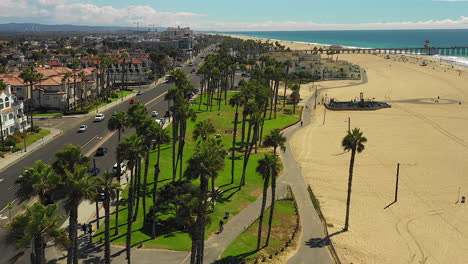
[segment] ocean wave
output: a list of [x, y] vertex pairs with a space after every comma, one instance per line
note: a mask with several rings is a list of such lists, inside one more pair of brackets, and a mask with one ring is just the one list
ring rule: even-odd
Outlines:
[[432, 58], [439, 59], [459, 66], [468, 67], [468, 58], [466, 57], [447, 56], [435, 55], [432, 56]]

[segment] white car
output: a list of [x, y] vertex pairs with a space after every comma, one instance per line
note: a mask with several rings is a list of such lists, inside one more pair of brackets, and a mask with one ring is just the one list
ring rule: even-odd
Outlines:
[[[126, 172], [127, 168], [125, 163], [121, 163], [120, 168], [121, 168], [120, 175], [122, 175]], [[118, 165], [117, 163], [113, 166], [112, 170], [113, 174], [117, 174]]]
[[156, 117], [160, 114], [156, 111], [152, 111], [151, 113], [152, 117]]
[[79, 133], [87, 131], [88, 126], [86, 125], [82, 125], [78, 128], [77, 132]]
[[104, 114], [97, 114], [94, 119], [95, 122], [99, 122], [104, 120], [105, 116]]

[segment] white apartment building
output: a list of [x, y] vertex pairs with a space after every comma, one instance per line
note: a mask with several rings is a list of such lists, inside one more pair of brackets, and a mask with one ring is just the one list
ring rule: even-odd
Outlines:
[[18, 101], [15, 95], [11, 91], [11, 86], [7, 84], [6, 89], [0, 93], [0, 136], [5, 137], [17, 131], [22, 131], [29, 128], [30, 124], [27, 123], [27, 119], [24, 113], [24, 105], [22, 101]]

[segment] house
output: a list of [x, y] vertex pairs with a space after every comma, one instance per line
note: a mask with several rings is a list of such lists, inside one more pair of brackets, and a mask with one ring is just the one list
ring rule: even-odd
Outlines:
[[25, 115], [23, 102], [18, 100], [11, 90], [11, 85], [7, 84], [7, 88], [0, 93], [0, 137], [5, 137], [18, 131], [23, 131], [29, 128], [30, 126]]

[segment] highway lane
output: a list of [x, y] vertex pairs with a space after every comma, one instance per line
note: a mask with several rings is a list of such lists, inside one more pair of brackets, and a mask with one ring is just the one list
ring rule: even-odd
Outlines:
[[[109, 135], [112, 133], [107, 128], [107, 121], [114, 111], [127, 111], [129, 105], [128, 100], [102, 112], [107, 118], [102, 122], [93, 122], [94, 117], [80, 118], [62, 118], [63, 122], [68, 124], [61, 135], [10, 166], [0, 171], [0, 189], [0, 208], [5, 208], [7, 203], [11, 201], [16, 201], [15, 195], [16, 187], [13, 183], [21, 173], [25, 167], [32, 166], [36, 160], [42, 160], [47, 163], [53, 162], [55, 153], [63, 149], [64, 144], [74, 144], [82, 146], [82, 153], [92, 152], [91, 159], [95, 149], [100, 145], [108, 147], [110, 152], [101, 157], [96, 157], [96, 165], [101, 171], [110, 170], [115, 162], [115, 148], [117, 144], [117, 134]], [[149, 111], [158, 111], [160, 115], [164, 115], [167, 109], [167, 104], [164, 99], [164, 95], [173, 84], [171, 83], [164, 83], [152, 88], [145, 89], [142, 95], [133, 97], [143, 103], [148, 104]], [[0, 253], [0, 263], [9, 263], [16, 255], [21, 253], [21, 250], [16, 250], [14, 245], [5, 241], [6, 233], [7, 229], [3, 228], [0, 231]], [[182, 67], [181, 69], [188, 74], [190, 79], [197, 88], [200, 82], [200, 77], [193, 74], [189, 74], [191, 70], [199, 67]], [[29, 263], [29, 253], [27, 252], [14, 263]], [[84, 124], [88, 125], [88, 131], [81, 133], [77, 133], [76, 130], [80, 124]], [[199, 56], [195, 60], [196, 65], [200, 65], [202, 60]], [[3, 210], [0, 214], [7, 215], [6, 209]], [[127, 135], [132, 130], [126, 130]], [[205, 51], [202, 56], [208, 54]], [[17, 206], [16, 210], [22, 207]]]

